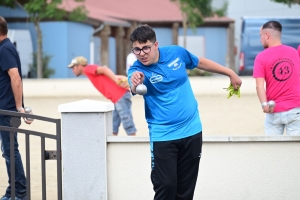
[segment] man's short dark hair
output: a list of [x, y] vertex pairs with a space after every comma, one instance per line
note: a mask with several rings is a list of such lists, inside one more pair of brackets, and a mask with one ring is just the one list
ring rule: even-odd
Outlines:
[[154, 43], [155, 41], [156, 43], [156, 34], [155, 32], [150, 26], [146, 25], [142, 25], [138, 27], [131, 33], [130, 37], [130, 41], [133, 43], [137, 41], [140, 43], [147, 43], [148, 40]]
[[269, 21], [265, 23], [262, 27], [262, 29], [272, 29], [277, 31], [282, 32], [282, 25], [277, 21]]
[[0, 35], [7, 35], [8, 31], [6, 20], [2, 17], [0, 15]]

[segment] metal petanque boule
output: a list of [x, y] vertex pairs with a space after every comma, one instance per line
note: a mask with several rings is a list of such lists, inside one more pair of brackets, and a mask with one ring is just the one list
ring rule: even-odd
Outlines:
[[143, 84], [141, 84], [137, 86], [136, 89], [136, 93], [140, 95], [143, 95], [147, 93], [147, 87]]
[[275, 104], [276, 104], [275, 101], [271, 100], [268, 102], [268, 106], [271, 108], [274, 108]]
[[[29, 107], [25, 107], [24, 111], [25, 109], [25, 113], [29, 114], [30, 112], [32, 115], [32, 109]], [[35, 119], [29, 118], [25, 118], [29, 121], [33, 121]]]

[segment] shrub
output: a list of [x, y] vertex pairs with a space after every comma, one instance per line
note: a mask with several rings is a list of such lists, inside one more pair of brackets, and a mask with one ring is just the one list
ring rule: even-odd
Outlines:
[[[55, 70], [51, 68], [49, 68], [49, 63], [52, 57], [52, 56], [44, 54], [42, 60], [42, 67], [43, 65], [42, 72], [43, 78], [48, 78], [53, 74], [55, 73]], [[30, 70], [30, 74], [28, 78], [36, 78], [37, 76], [37, 54], [35, 53], [33, 53], [33, 60], [32, 64], [29, 65]]]
[[213, 74], [211, 73], [203, 70], [197, 69], [199, 68], [195, 68], [191, 70], [188, 69], [187, 72], [188, 76], [210, 76]]

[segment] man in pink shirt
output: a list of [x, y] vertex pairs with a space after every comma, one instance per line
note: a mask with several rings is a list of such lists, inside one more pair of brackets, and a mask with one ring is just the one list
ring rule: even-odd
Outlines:
[[298, 49], [299, 57], [300, 55], [300, 46], [299, 44], [297, 51]]
[[[299, 76], [300, 72], [300, 58], [298, 52], [294, 48], [281, 44], [281, 35], [282, 27], [280, 23], [276, 21], [269, 21], [263, 25], [260, 31], [261, 43], [265, 49], [256, 56], [254, 64], [253, 77], [256, 78], [256, 86], [257, 94], [262, 106], [263, 112], [266, 113], [265, 124], [265, 134], [270, 135], [282, 135], [286, 129], [286, 135], [300, 135], [300, 80]], [[272, 100], [276, 103], [274, 108], [268, 106], [267, 102]]]

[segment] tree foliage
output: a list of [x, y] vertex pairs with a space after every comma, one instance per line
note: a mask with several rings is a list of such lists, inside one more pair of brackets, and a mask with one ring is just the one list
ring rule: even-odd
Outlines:
[[37, 34], [37, 51], [36, 56], [37, 74], [37, 78], [43, 78], [43, 63], [42, 40], [42, 32], [40, 26], [40, 22], [43, 20], [64, 20], [77, 21], [81, 21], [85, 20], [87, 15], [87, 11], [83, 5], [79, 5], [85, 0], [72, 0], [80, 4], [69, 12], [65, 11], [60, 7], [64, 0], [0, 0], [0, 5], [2, 5], [10, 7], [14, 7], [17, 3], [23, 6], [28, 14], [30, 19], [34, 24]]
[[12, 8], [15, 6], [15, 1], [9, 0], [0, 0], [0, 6], [4, 6]]
[[[66, 19], [72, 21], [81, 21], [85, 19], [86, 19], [86, 17], [87, 11], [83, 5], [78, 6], [70, 12], [68, 12], [58, 7], [62, 4], [62, 0], [53, 0], [49, 1], [45, 0], [27, 0], [27, 3], [24, 4], [24, 8], [28, 13], [32, 20], [32, 21], [37, 20], [50, 19], [57, 20], [61, 20]], [[83, 0], [72, 0], [79, 3], [85, 1]]]
[[182, 12], [185, 17], [187, 22], [190, 27], [194, 28], [200, 25], [204, 22], [204, 18], [206, 17], [210, 17], [216, 15], [220, 16], [224, 16], [226, 15], [227, 7], [228, 3], [226, 2], [221, 9], [214, 9], [212, 6], [212, 0], [170, 0], [178, 3]]
[[216, 15], [221, 16], [225, 16], [226, 14], [228, 2], [224, 3], [223, 7], [219, 9], [213, 9], [212, 6], [212, 0], [169, 0], [178, 4], [181, 10], [182, 15], [183, 35], [184, 37], [183, 42], [183, 46], [186, 47], [186, 38], [187, 30], [188, 26], [192, 28], [195, 33], [195, 28], [200, 25], [204, 23], [204, 18], [206, 17], [210, 17]]
[[[84, 6], [80, 5], [75, 8], [70, 12], [67, 12], [59, 7], [62, 3], [62, 0], [26, 0], [29, 1], [25, 3], [24, 6], [25, 9], [29, 15], [31, 20], [34, 24], [37, 32], [37, 42], [38, 46], [37, 55], [37, 78], [42, 78], [43, 76], [43, 68], [42, 63], [43, 65], [42, 58], [43, 60], [42, 47], [42, 32], [40, 28], [40, 21], [44, 19], [60, 20], [64, 19], [68, 19], [74, 21], [81, 21], [87, 18], [86, 17], [87, 12]], [[72, 0], [79, 3], [85, 1], [83, 0]]]
[[295, 4], [299, 4], [300, 6], [300, 0], [271, 0], [278, 3], [281, 3], [286, 4], [290, 7]]
[[[43, 54], [42, 63], [43, 61], [43, 68], [42, 73], [43, 71], [42, 78], [48, 78], [55, 73], [55, 70], [53, 68], [49, 67], [50, 61], [52, 57], [53, 56]], [[37, 54], [35, 53], [33, 53], [33, 63], [31, 64], [29, 64], [30, 72], [30, 77], [28, 78], [37, 78]]]

